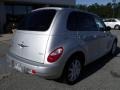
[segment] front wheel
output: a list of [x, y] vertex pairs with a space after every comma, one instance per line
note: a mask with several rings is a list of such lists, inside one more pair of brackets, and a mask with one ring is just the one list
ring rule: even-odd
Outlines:
[[64, 72], [65, 76], [64, 78], [66, 83], [70, 84], [74, 84], [75, 83], [80, 79], [82, 66], [80, 60], [77, 56], [75, 56], [71, 58], [67, 64], [65, 68], [65, 74]]

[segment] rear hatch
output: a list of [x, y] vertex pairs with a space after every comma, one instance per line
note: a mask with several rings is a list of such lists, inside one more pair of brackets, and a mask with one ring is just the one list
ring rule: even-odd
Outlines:
[[12, 40], [12, 46], [10, 50], [10, 52], [20, 57], [33, 61], [41, 63], [44, 63], [44, 58], [45, 52], [47, 45], [47, 44], [49, 37], [50, 29], [49, 31], [52, 22], [56, 13], [56, 11], [54, 10], [38, 10], [40, 11], [35, 11], [31, 13], [24, 18], [18, 26], [15, 34]]

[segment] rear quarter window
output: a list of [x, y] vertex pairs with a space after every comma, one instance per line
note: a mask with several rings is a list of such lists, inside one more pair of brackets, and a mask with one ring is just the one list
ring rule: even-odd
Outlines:
[[22, 21], [18, 24], [17, 29], [20, 30], [35, 31], [44, 31], [48, 30], [51, 24], [56, 13], [56, 10], [42, 10], [38, 11], [35, 11], [30, 13], [24, 17]]

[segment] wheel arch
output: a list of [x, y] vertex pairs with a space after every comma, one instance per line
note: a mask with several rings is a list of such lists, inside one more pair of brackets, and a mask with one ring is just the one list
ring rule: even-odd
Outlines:
[[66, 64], [70, 61], [72, 57], [76, 56], [80, 56], [80, 61], [83, 67], [85, 64], [85, 56], [84, 52], [80, 51], [75, 51], [77, 52], [73, 52], [68, 58], [66, 62]]
[[114, 28], [115, 30], [117, 25], [120, 29], [120, 25], [119, 24], [115, 24]]
[[80, 61], [82, 65], [82, 69], [84, 67], [85, 63], [85, 56], [84, 52], [80, 51], [75, 51], [77, 52], [74, 52], [70, 55], [65, 63], [63, 70], [61, 74], [60, 80], [64, 78], [65, 78], [66, 74], [66, 69], [68, 65], [70, 62], [71, 58], [75, 56], [76, 55], [81, 55], [79, 56], [84, 59], [80, 59], [82, 60]]

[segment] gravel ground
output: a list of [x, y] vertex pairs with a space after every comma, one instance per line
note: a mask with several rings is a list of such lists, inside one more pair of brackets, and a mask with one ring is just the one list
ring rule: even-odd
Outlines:
[[[120, 90], [120, 53], [120, 44], [119, 42], [118, 44], [119, 48], [118, 46], [117, 55], [114, 57], [109, 57], [107, 56], [103, 57], [95, 62], [87, 66], [84, 71], [83, 75], [82, 80], [77, 83], [76, 84], [71, 86], [63, 83], [57, 82], [53, 80], [47, 80], [37, 76], [34, 76], [21, 73], [18, 72], [9, 68], [5, 60], [5, 56], [4, 56], [7, 51], [9, 46], [7, 42], [6, 41], [6, 46], [2, 44], [0, 44], [1, 47], [2, 45], [6, 48], [1, 48], [0, 46], [0, 50], [2, 49], [4, 54], [0, 59], [0, 90]], [[112, 31], [112, 33], [118, 36], [120, 42], [120, 31]]]

